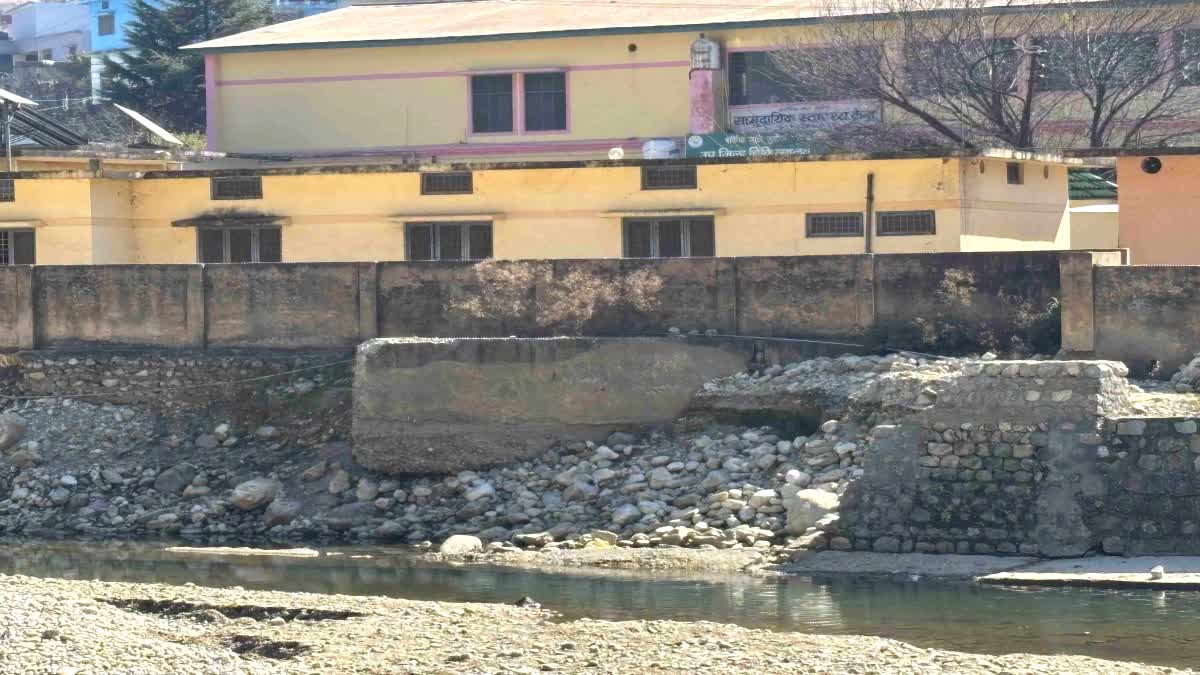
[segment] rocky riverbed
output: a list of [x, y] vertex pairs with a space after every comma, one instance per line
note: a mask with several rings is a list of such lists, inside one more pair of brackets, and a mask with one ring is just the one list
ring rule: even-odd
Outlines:
[[780, 633], [705, 622], [557, 620], [551, 613], [529, 606], [440, 603], [379, 598], [38, 579], [0, 576], [0, 636], [0, 668], [5, 672], [87, 675], [94, 673], [395, 673], [601, 672], [908, 673], [1004, 672], [1009, 673], [1183, 672], [1166, 668], [1100, 660], [1082, 656], [1013, 654], [990, 656], [920, 648], [885, 638]]
[[[935, 401], [942, 383], [962, 372], [965, 361], [953, 359], [921, 360], [897, 356], [823, 358], [739, 374], [705, 384], [696, 395], [696, 413], [667, 428], [594, 440], [563, 441], [536, 459], [448, 476], [388, 477], [365, 470], [354, 462], [349, 444], [312, 431], [267, 425], [244, 428], [201, 410], [180, 409], [169, 416], [144, 407], [106, 404], [100, 400], [40, 399], [14, 404], [0, 420], [0, 500], [0, 533], [103, 538], [168, 536], [220, 544], [251, 542], [390, 542], [429, 546], [443, 542], [447, 553], [473, 553], [480, 550], [645, 548], [665, 546], [756, 551], [767, 561], [784, 561], [800, 550], [849, 549], [850, 541], [838, 533], [840, 498], [860, 475], [874, 437], [905, 416]], [[785, 413], [801, 403], [822, 415], [800, 430], [785, 417], [774, 427], [740, 425], [738, 414], [758, 409]], [[1148, 394], [1176, 406], [1194, 405], [1171, 392]]]

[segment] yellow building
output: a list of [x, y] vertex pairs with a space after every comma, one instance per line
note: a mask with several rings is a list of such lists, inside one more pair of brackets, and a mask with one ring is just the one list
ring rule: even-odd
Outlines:
[[648, 162], [644, 160], [308, 167], [230, 171], [164, 171], [136, 174], [105, 172], [35, 172], [0, 181], [0, 264], [55, 264], [334, 261], [509, 258], [577, 258], [794, 255], [1063, 249], [1072, 247], [1066, 217], [1068, 160], [997, 150], [992, 152], [886, 156], [847, 155], [815, 157]]

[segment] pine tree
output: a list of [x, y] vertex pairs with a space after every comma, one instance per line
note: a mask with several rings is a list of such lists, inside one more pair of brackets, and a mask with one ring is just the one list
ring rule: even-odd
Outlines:
[[132, 7], [135, 18], [126, 28], [126, 39], [130, 46], [118, 58], [106, 57], [104, 62], [106, 98], [143, 112], [167, 128], [184, 132], [203, 130], [205, 116], [205, 105], [202, 55], [189, 51], [180, 51], [184, 46], [260, 27], [270, 22], [270, 5], [264, 0], [135, 0]]

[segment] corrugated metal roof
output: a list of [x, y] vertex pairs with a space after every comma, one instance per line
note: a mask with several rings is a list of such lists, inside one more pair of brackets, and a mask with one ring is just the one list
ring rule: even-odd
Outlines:
[[[784, 24], [816, 20], [828, 15], [828, 5], [822, 0], [747, 0], [743, 5], [731, 0], [477, 0], [468, 2], [373, 5], [357, 5], [193, 45], [187, 48], [205, 51], [247, 51], [452, 42], [553, 37], [582, 33], [634, 33], [680, 31], [721, 27]], [[872, 3], [846, 3], [844, 14], [869, 13]], [[1034, 4], [1048, 0], [988, 0], [1000, 7]]]
[[1091, 170], [1069, 170], [1069, 199], [1074, 200], [1103, 199], [1117, 199], [1117, 184], [1100, 174]]

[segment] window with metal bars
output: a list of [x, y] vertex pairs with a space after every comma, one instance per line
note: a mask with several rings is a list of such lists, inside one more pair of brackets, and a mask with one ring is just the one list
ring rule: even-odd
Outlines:
[[203, 228], [198, 231], [199, 259], [200, 263], [258, 263], [281, 262], [282, 254], [281, 227], [261, 227], [219, 228]]
[[623, 224], [623, 256], [629, 258], [715, 257], [714, 223], [712, 218], [661, 218], [657, 219], [626, 219]]
[[473, 194], [473, 172], [467, 172], [449, 172], [427, 173], [421, 174], [421, 195]]
[[669, 165], [667, 166], [644, 166], [641, 170], [641, 186], [643, 190], [688, 189], [694, 189], [698, 188], [697, 175], [697, 167], [693, 165]]
[[529, 73], [523, 75], [525, 130], [530, 132], [547, 131], [561, 131], [567, 129], [566, 94], [566, 73]]
[[514, 88], [512, 75], [477, 75], [471, 77], [471, 125], [473, 133], [510, 133], [514, 131]]
[[1018, 162], [1010, 162], [1006, 164], [1006, 169], [1007, 183], [1013, 185], [1019, 185], [1023, 184], [1023, 165]]
[[907, 211], [879, 212], [876, 217], [877, 229], [877, 236], [898, 236], [931, 235], [936, 233], [935, 220], [935, 212], [931, 210], [923, 211]]
[[210, 179], [211, 200], [263, 199], [262, 180], [261, 176], [228, 176], [226, 177], [214, 177]]
[[36, 263], [36, 246], [34, 230], [0, 230], [0, 265], [31, 265]]
[[852, 212], [844, 213], [814, 213], [806, 214], [806, 236], [810, 238], [831, 237], [860, 237], [864, 235], [863, 218], [862, 213]]
[[15, 187], [15, 181], [12, 179], [0, 179], [0, 202], [16, 202]]
[[492, 224], [487, 222], [451, 222], [447, 223], [407, 223], [406, 228], [406, 247], [407, 259], [411, 261], [465, 260], [481, 260], [493, 257], [493, 241]]

